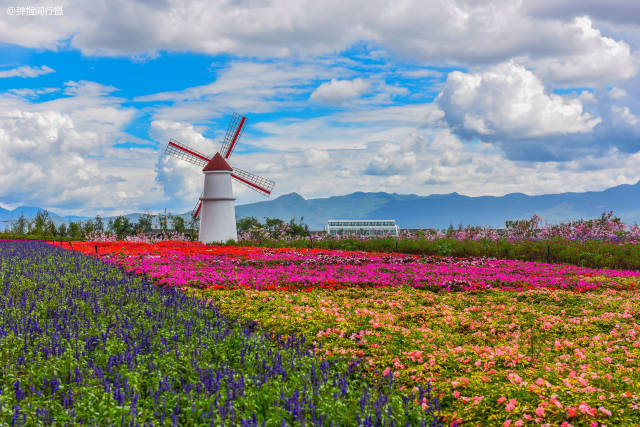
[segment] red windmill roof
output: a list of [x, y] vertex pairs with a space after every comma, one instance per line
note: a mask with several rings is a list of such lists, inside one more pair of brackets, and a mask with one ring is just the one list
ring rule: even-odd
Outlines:
[[233, 169], [221, 155], [217, 152], [215, 155], [204, 168], [203, 171], [233, 171]]

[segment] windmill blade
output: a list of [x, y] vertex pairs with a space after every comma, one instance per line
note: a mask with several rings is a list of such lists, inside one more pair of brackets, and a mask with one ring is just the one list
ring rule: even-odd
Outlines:
[[191, 215], [194, 219], [198, 217], [200, 213], [202, 205], [202, 200], [199, 200], [203, 197], [204, 193], [202, 193], [195, 206], [192, 210]]
[[205, 166], [209, 163], [210, 159], [206, 156], [187, 146], [181, 143], [174, 139], [170, 139], [170, 140], [166, 148], [165, 153], [172, 156], [191, 163], [201, 167]]
[[243, 170], [234, 167], [231, 176], [237, 180], [250, 188], [267, 197], [269, 197], [275, 185], [275, 182], [266, 178], [259, 176], [253, 174]]
[[226, 132], [225, 136], [220, 152], [224, 159], [228, 159], [236, 145], [242, 134], [246, 125], [247, 120], [245, 116], [240, 116], [239, 114], [234, 112], [231, 119]]

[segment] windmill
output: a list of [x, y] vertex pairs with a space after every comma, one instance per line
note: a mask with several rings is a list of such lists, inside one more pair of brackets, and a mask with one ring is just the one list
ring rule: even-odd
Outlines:
[[200, 223], [199, 240], [204, 243], [219, 242], [224, 242], [230, 239], [237, 240], [234, 204], [231, 182], [231, 178], [269, 198], [275, 184], [272, 180], [258, 176], [238, 168], [232, 167], [227, 162], [238, 142], [246, 126], [247, 118], [234, 112], [233, 114], [220, 149], [214, 156], [209, 157], [173, 139], [170, 140], [166, 148], [166, 154], [189, 162], [203, 168], [204, 177], [204, 188], [202, 194], [192, 212], [194, 218], [200, 217]]

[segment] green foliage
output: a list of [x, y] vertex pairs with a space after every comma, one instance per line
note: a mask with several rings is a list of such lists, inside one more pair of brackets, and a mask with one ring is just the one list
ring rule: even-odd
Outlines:
[[265, 222], [264, 227], [272, 238], [276, 238], [280, 235], [279, 231], [284, 227], [285, 223], [282, 219], [276, 218], [265, 217]]
[[239, 219], [236, 223], [237, 225], [237, 232], [239, 233], [248, 232], [253, 227], [262, 227], [262, 225], [256, 217], [252, 216], [251, 217], [247, 217]]
[[132, 234], [134, 230], [134, 226], [127, 217], [123, 216], [118, 216], [113, 219], [109, 219], [109, 230], [115, 234], [118, 239], [123, 239], [127, 236]]
[[[320, 248], [334, 250], [358, 250], [374, 252], [395, 252], [397, 240], [397, 252], [421, 255], [431, 255], [461, 257], [479, 256], [539, 262], [560, 263], [597, 268], [640, 270], [640, 244], [631, 242], [627, 243], [618, 243], [601, 240], [571, 241], [561, 239], [532, 241], [509, 241], [505, 239], [496, 241], [484, 240], [461, 240], [447, 238], [432, 240], [424, 238], [402, 239], [386, 238], [362, 240], [356, 239], [339, 239], [311, 240], [303, 238], [295, 240], [283, 240], [265, 239], [257, 243], [261, 246], [274, 247], [283, 247]], [[239, 242], [238, 245], [246, 245], [246, 242]]]
[[[116, 234], [117, 238], [123, 239], [129, 236], [141, 233], [147, 233], [152, 230], [153, 222], [153, 215], [143, 214], [136, 223], [131, 222], [127, 217], [121, 216], [110, 219], [105, 230], [104, 220], [99, 214], [93, 219], [82, 221], [73, 221], [56, 225], [47, 210], [45, 210], [37, 212], [36, 217], [28, 219], [22, 213], [18, 219], [13, 220], [5, 230], [0, 231], [0, 235], [4, 238], [34, 240], [83, 240], [89, 238], [95, 233], [99, 234], [106, 231]], [[168, 216], [175, 231], [193, 239], [197, 238], [198, 221], [194, 220], [187, 225], [183, 217], [170, 215]], [[168, 231], [163, 220], [162, 222], [163, 229], [165, 236]]]
[[67, 235], [76, 240], [78, 240], [82, 238], [82, 228], [80, 223], [78, 222], [73, 222], [73, 221], [69, 223]]
[[99, 215], [100, 214], [96, 215], [94, 222], [94, 230], [101, 232], [104, 231], [104, 222], [101, 216]]
[[175, 216], [170, 214], [169, 217], [173, 226], [173, 228], [176, 232], [185, 234], [187, 230], [186, 228], [186, 224], [184, 218], [180, 216]]
[[28, 229], [28, 221], [25, 217], [23, 213], [21, 213], [20, 217], [11, 224], [10, 230], [12, 234], [22, 235], [26, 233]]
[[147, 213], [145, 213], [139, 217], [138, 221], [133, 228], [133, 233], [142, 233], [150, 231], [152, 228], [153, 220], [153, 216]]
[[263, 225], [256, 217], [248, 217], [237, 220], [237, 229], [240, 239], [244, 239], [249, 238], [253, 240], [260, 240], [267, 237], [274, 240], [282, 238], [304, 238], [309, 236], [309, 229], [308, 225], [304, 223], [304, 216], [298, 219], [293, 216], [288, 223], [279, 218], [265, 217], [265, 221]]
[[29, 225], [29, 232], [33, 234], [40, 235], [45, 235], [47, 224], [50, 219], [50, 215], [46, 209], [42, 211], [38, 211], [33, 221]]
[[291, 218], [288, 224], [289, 227], [288, 231], [289, 235], [293, 237], [298, 236], [309, 236], [309, 228], [307, 224], [304, 224], [304, 217], [300, 217], [297, 221], [295, 217]]

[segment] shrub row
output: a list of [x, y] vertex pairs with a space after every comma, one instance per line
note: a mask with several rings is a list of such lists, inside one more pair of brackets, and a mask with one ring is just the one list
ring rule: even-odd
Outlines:
[[597, 268], [640, 270], [640, 246], [637, 242], [619, 243], [602, 240], [570, 241], [565, 239], [509, 241], [505, 239], [495, 241], [485, 240], [461, 240], [447, 238], [430, 240], [424, 238], [398, 239], [387, 237], [387, 238], [363, 240], [355, 239], [326, 240], [316, 241], [308, 239], [290, 240], [262, 240], [258, 242], [240, 242], [232, 244], [272, 247], [282, 247], [319, 248], [335, 250], [355, 250], [377, 252], [399, 252], [411, 254], [461, 257], [478, 256], [551, 263], [560, 263]]

